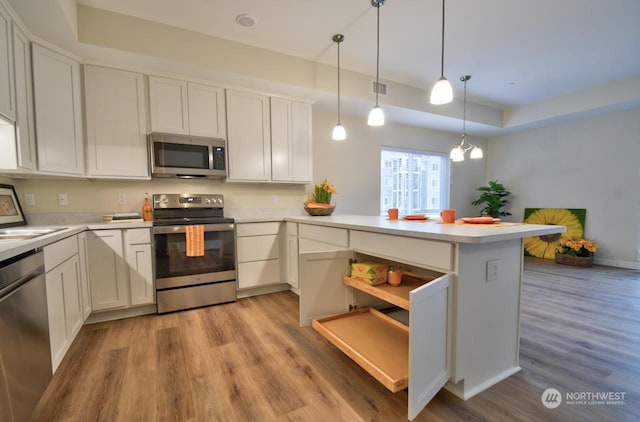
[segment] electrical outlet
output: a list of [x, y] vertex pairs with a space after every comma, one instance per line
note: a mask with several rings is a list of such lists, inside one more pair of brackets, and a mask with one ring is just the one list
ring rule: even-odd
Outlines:
[[500, 260], [496, 259], [495, 260], [491, 260], [486, 262], [486, 281], [488, 282], [493, 281], [498, 279], [499, 265], [499, 261]]
[[25, 205], [28, 206], [35, 206], [35, 195], [32, 193], [25, 193], [24, 196]]
[[118, 196], [118, 203], [121, 204], [126, 204], [126, 194], [124, 193], [119, 193]]
[[279, 204], [279, 196], [277, 195], [272, 195], [272, 202], [277, 204], [278, 202]]
[[65, 193], [59, 193], [57, 196], [59, 206], [67, 206], [68, 204], [68, 195]]

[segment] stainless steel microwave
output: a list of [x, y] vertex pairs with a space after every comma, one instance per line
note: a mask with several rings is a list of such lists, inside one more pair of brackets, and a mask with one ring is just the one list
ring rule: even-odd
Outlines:
[[150, 133], [149, 139], [151, 170], [152, 176], [159, 177], [206, 178], [226, 178], [226, 171], [225, 140], [212, 138], [156, 133]]

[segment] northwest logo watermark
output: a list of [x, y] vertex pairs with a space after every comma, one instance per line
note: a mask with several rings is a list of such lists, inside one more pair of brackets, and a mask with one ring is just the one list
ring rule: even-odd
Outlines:
[[579, 392], [566, 392], [564, 396], [555, 388], [549, 388], [542, 393], [541, 400], [543, 405], [548, 408], [551, 409], [557, 408], [563, 401], [567, 405], [624, 405], [625, 403], [626, 392], [617, 391], [601, 392], [589, 392], [585, 391]]

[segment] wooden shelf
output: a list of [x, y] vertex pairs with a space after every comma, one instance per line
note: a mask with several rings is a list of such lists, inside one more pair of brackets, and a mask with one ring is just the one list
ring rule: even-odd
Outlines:
[[402, 282], [399, 286], [392, 286], [386, 283], [374, 286], [347, 276], [343, 276], [343, 282], [347, 285], [367, 293], [399, 307], [405, 310], [409, 311], [409, 292], [427, 283], [432, 280], [426, 276], [416, 274], [403, 271]]
[[353, 360], [392, 392], [397, 392], [408, 387], [409, 328], [403, 324], [372, 308], [365, 308], [360, 310], [312, 320], [312, 327]]

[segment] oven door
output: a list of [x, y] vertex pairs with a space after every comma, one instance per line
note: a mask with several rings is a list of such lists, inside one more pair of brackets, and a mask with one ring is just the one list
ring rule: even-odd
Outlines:
[[196, 257], [187, 257], [186, 252], [186, 242], [185, 225], [171, 226], [158, 226], [154, 227], [156, 285], [157, 290], [234, 280], [236, 279], [236, 272], [234, 234], [234, 224], [205, 224], [204, 229], [204, 256]]

